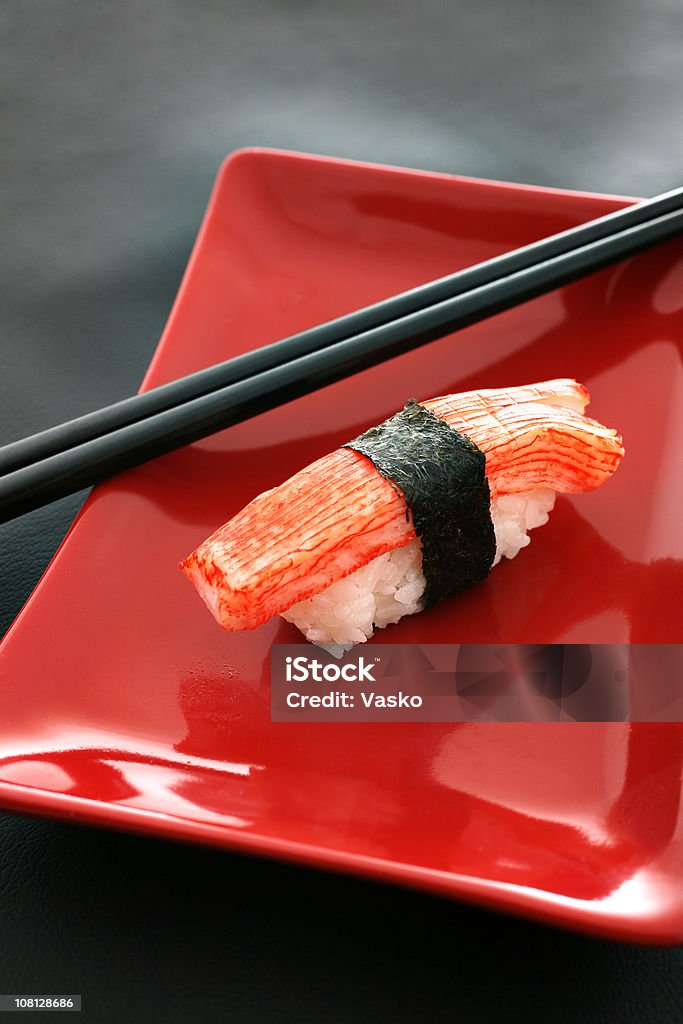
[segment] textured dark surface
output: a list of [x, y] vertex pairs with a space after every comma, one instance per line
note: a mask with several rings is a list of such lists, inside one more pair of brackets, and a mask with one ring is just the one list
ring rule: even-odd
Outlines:
[[391, 482], [404, 497], [422, 547], [422, 567], [426, 581], [422, 606], [427, 607], [486, 577], [495, 557], [495, 536], [490, 514], [490, 494], [485, 472], [486, 461], [483, 451], [413, 399], [399, 413], [365, 432], [345, 445], [369, 458], [380, 474]]
[[[268, 145], [480, 176], [635, 195], [652, 194], [681, 183], [683, 72], [680, 55], [683, 9], [678, 0], [584, 0], [540, 4], [533, 0], [425, 0], [418, 4], [297, 0], [224, 4], [209, 0], [123, 0], [119, 4], [80, 0], [6, 0], [0, 11], [3, 161], [2, 222], [0, 441], [9, 440], [131, 393], [138, 385], [168, 313], [219, 163], [226, 153], [242, 145]], [[409, 892], [205, 850], [46, 822], [0, 815], [0, 992], [81, 991], [86, 1021], [360, 1021], [680, 1022], [683, 1003], [683, 953], [600, 942]], [[72, 520], [81, 499], [74, 496], [0, 528], [0, 630], [9, 626]]]

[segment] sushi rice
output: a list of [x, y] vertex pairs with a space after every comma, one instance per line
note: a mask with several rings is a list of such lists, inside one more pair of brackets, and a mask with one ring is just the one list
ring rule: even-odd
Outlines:
[[[356, 644], [365, 642], [373, 636], [373, 626], [381, 628], [422, 610], [421, 599], [427, 584], [422, 570], [421, 541], [414, 539], [404, 546], [378, 556], [366, 565], [331, 585], [319, 593], [294, 605], [282, 614], [282, 618], [296, 626], [308, 640], [339, 658]], [[496, 540], [494, 566], [504, 557], [511, 559], [531, 542], [527, 532], [546, 523], [555, 501], [555, 492], [548, 489], [537, 489], [525, 494], [507, 494], [494, 497], [491, 502], [491, 514]]]

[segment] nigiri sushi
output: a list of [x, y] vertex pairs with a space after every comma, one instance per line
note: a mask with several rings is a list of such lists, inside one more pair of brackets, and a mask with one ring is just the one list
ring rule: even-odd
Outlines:
[[275, 488], [259, 495], [180, 563], [220, 625], [228, 630], [254, 629], [278, 614], [296, 625], [307, 639], [338, 655], [371, 637], [374, 629], [394, 623], [483, 579], [502, 557], [512, 558], [529, 542], [528, 531], [546, 523], [557, 493], [589, 491], [601, 485], [616, 469], [624, 452], [618, 433], [583, 415], [590, 398], [586, 388], [572, 379], [558, 379], [520, 387], [471, 391], [406, 404], [396, 415], [306, 467]]

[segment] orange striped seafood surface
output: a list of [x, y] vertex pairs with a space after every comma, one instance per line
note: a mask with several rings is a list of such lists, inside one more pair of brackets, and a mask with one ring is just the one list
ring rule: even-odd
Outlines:
[[[322, 591], [383, 554], [404, 547], [417, 539], [412, 517], [400, 489], [378, 472], [370, 459], [350, 448], [340, 448], [312, 463], [275, 488], [260, 495], [201, 544], [180, 564], [222, 627], [229, 630], [251, 629]], [[583, 414], [590, 398], [585, 388], [572, 379], [557, 379], [526, 386], [473, 391], [430, 399], [419, 404], [473, 443], [484, 453], [491, 500], [532, 492], [540, 488], [564, 493], [589, 491], [603, 484], [617, 468], [624, 452], [619, 434]]]

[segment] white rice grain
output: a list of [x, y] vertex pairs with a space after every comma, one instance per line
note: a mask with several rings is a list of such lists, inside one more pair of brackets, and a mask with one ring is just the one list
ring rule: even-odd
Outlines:
[[[307, 639], [338, 657], [358, 643], [365, 643], [372, 635], [375, 627], [381, 628], [422, 610], [421, 600], [426, 583], [422, 570], [422, 555], [420, 542], [416, 539], [407, 545], [381, 555], [311, 598], [299, 602], [286, 611], [282, 617], [297, 626]], [[503, 495], [491, 500], [491, 514], [496, 540], [494, 566], [504, 557], [511, 559], [530, 542], [528, 531], [546, 523], [555, 501], [555, 492], [547, 489], [539, 489], [523, 494]]]

